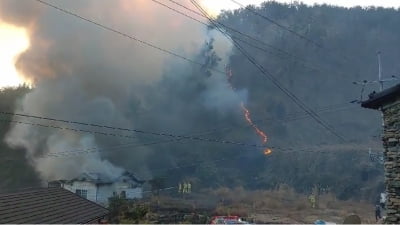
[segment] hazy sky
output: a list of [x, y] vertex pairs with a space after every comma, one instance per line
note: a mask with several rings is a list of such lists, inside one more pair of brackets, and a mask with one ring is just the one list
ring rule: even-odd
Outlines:
[[[347, 7], [358, 6], [356, 5], [365, 6], [374, 6], [391, 7], [400, 8], [400, 0], [301, 0], [303, 3], [312, 5], [316, 3], [321, 4], [325, 3], [333, 5], [337, 5]], [[216, 13], [222, 9], [234, 9], [240, 7], [234, 3], [230, 0], [202, 0], [203, 4], [211, 11]], [[251, 4], [259, 4], [268, 0], [236, 0], [236, 1], [246, 5]], [[293, 2], [293, 0], [276, 0], [277, 2], [281, 2], [288, 3]]]

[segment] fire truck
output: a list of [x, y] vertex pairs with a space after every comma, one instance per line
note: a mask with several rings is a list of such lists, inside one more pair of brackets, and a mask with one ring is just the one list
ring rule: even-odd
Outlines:
[[248, 222], [244, 221], [238, 216], [215, 216], [211, 218], [211, 220], [210, 224], [249, 224]]

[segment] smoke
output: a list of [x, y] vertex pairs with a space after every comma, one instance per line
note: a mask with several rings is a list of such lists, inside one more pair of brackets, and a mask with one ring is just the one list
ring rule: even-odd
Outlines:
[[[171, 56], [85, 22], [33, 1], [1, 0], [0, 5], [0, 20], [30, 29], [31, 48], [19, 57], [17, 64], [18, 69], [35, 82], [35, 88], [23, 98], [15, 111], [29, 114], [129, 128], [144, 128], [148, 130], [162, 129], [167, 131], [192, 130], [203, 121], [183, 122], [181, 118], [192, 119], [186, 113], [204, 113], [203, 120], [210, 117], [209, 111], [216, 111], [221, 114], [234, 116], [238, 103], [246, 98], [246, 92], [242, 90], [240, 99], [228, 86], [224, 75], [215, 73], [208, 69], [190, 65]], [[220, 59], [213, 67], [223, 69], [231, 50], [229, 42], [221, 36], [148, 0], [121, 0], [117, 1], [93, 0], [78, 2], [65, 0], [50, 2], [59, 6], [146, 41], [186, 56], [205, 62], [208, 52], [215, 52]], [[27, 157], [44, 180], [73, 178], [83, 172], [101, 172], [113, 177], [119, 174], [125, 169], [136, 169], [143, 174], [151, 176], [146, 164], [157, 147], [148, 147], [107, 154], [90, 154], [67, 158], [59, 157], [46, 157], [47, 154], [91, 148], [111, 146], [129, 141], [109, 138], [61, 130], [14, 125], [7, 135], [6, 142], [13, 147], [23, 146], [27, 151]], [[214, 48], [204, 50], [204, 44], [208, 41]], [[138, 136], [137, 143], [144, 143], [147, 137]], [[193, 95], [191, 101], [186, 98]], [[183, 0], [181, 4], [189, 4]], [[17, 116], [16, 120], [24, 120]], [[34, 122], [49, 123], [44, 121]]]

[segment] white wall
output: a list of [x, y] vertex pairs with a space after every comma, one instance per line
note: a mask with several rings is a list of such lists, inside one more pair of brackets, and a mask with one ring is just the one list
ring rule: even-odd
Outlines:
[[128, 199], [141, 199], [143, 196], [143, 192], [142, 188], [138, 187], [136, 188], [131, 188], [126, 190], [126, 195]]
[[114, 190], [118, 193], [116, 194], [121, 194], [122, 190], [126, 192], [126, 198], [131, 199], [139, 199], [143, 197], [143, 192], [141, 187], [132, 187], [130, 184], [121, 182], [117, 182], [113, 184], [114, 188]]
[[128, 183], [121, 182], [117, 182], [113, 184], [107, 184], [97, 185], [93, 183], [85, 181], [75, 181], [71, 184], [64, 184], [64, 188], [76, 194], [76, 189], [84, 190], [88, 191], [87, 195], [87, 199], [91, 201], [96, 202], [104, 206], [108, 206], [108, 199], [114, 195], [114, 191], [117, 195], [121, 195], [122, 191], [125, 191], [126, 195], [126, 198], [131, 199], [139, 199], [143, 197], [143, 189], [140, 187], [133, 187]]
[[87, 198], [88, 200], [96, 202], [97, 188], [95, 184], [89, 182], [81, 181], [75, 181], [71, 184], [64, 184], [64, 188], [74, 193], [76, 193], [77, 188], [78, 189], [83, 190], [87, 190]]

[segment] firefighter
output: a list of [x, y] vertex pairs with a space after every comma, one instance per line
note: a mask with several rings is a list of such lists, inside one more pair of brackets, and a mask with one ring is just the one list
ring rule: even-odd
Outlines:
[[191, 184], [189, 181], [187, 184], [187, 189], [188, 193], [191, 193]]
[[316, 204], [316, 200], [314, 194], [312, 194], [309, 196], [309, 200], [312, 208], [315, 208]]
[[381, 208], [379, 204], [378, 203], [375, 207], [375, 214], [376, 222], [378, 222], [382, 217], [381, 212]]
[[186, 182], [184, 182], [183, 185], [183, 193], [188, 193], [188, 186]]
[[178, 193], [182, 193], [182, 183], [179, 183], [178, 186]]

